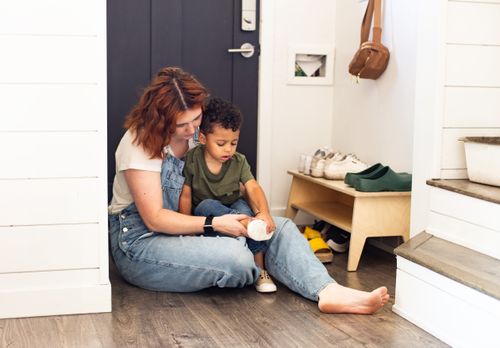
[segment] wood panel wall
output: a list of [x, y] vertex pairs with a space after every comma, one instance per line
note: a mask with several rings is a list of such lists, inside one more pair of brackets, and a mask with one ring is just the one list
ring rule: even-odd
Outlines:
[[[19, 0], [0, 2], [0, 100], [2, 104], [0, 130], [0, 317], [9, 317], [110, 311], [110, 287], [108, 278], [106, 152], [106, 2], [95, 0]], [[80, 299], [75, 305], [75, 296]]]
[[474, 1], [461, 1], [451, 0], [447, 3], [446, 17], [444, 94], [441, 156], [441, 178], [467, 178], [466, 164], [464, 146], [458, 139], [465, 136], [500, 136], [500, 64], [500, 25], [500, 0]]

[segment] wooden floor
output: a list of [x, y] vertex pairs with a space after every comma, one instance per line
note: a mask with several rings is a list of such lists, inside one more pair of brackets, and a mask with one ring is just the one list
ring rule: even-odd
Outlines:
[[[372, 316], [352, 315], [334, 315], [320, 314], [315, 303], [304, 299], [280, 285], [277, 294], [259, 294], [251, 287], [243, 289], [212, 289], [192, 294], [159, 293], [139, 289], [124, 282], [111, 264], [111, 277], [113, 292], [113, 312], [104, 314], [62, 316], [0, 320], [0, 347], [51, 347], [279, 347], [446, 347], [443, 343], [392, 312], [393, 297], [383, 310]], [[363, 253], [358, 271], [349, 273], [345, 271], [347, 260], [346, 254], [335, 255], [334, 263], [327, 267], [339, 283], [366, 291], [382, 284], [388, 285], [390, 293], [394, 295], [395, 271], [395, 257], [368, 245]]]

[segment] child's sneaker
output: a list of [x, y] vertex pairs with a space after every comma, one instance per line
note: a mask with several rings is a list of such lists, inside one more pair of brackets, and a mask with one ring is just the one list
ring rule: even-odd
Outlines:
[[276, 292], [277, 288], [273, 281], [269, 275], [266, 270], [261, 269], [259, 278], [257, 280], [255, 284], [255, 287], [258, 292], [263, 293], [267, 293]]

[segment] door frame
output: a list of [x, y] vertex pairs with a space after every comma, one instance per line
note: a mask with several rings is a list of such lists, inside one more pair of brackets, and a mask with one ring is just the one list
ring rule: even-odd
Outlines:
[[[273, 167], [272, 165], [273, 155], [272, 151], [273, 147], [273, 117], [274, 112], [273, 105], [274, 60], [274, 41], [275, 11], [275, 2], [262, 0], [260, 3], [260, 33], [259, 40], [260, 46], [258, 86], [257, 127], [257, 179], [266, 194], [272, 212], [277, 209], [272, 208], [273, 204], [271, 187], [273, 174]], [[283, 210], [279, 208], [279, 213]]]

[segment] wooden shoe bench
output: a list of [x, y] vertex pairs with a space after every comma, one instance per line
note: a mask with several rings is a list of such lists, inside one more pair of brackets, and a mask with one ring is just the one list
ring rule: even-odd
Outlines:
[[410, 209], [411, 192], [359, 192], [347, 185], [341, 180], [330, 180], [308, 176], [290, 169], [287, 173], [293, 176], [286, 213], [287, 217], [293, 220], [300, 210], [349, 232], [351, 235], [349, 249], [347, 271], [356, 271], [357, 269], [366, 238], [375, 237], [401, 236], [405, 242], [409, 239]]

